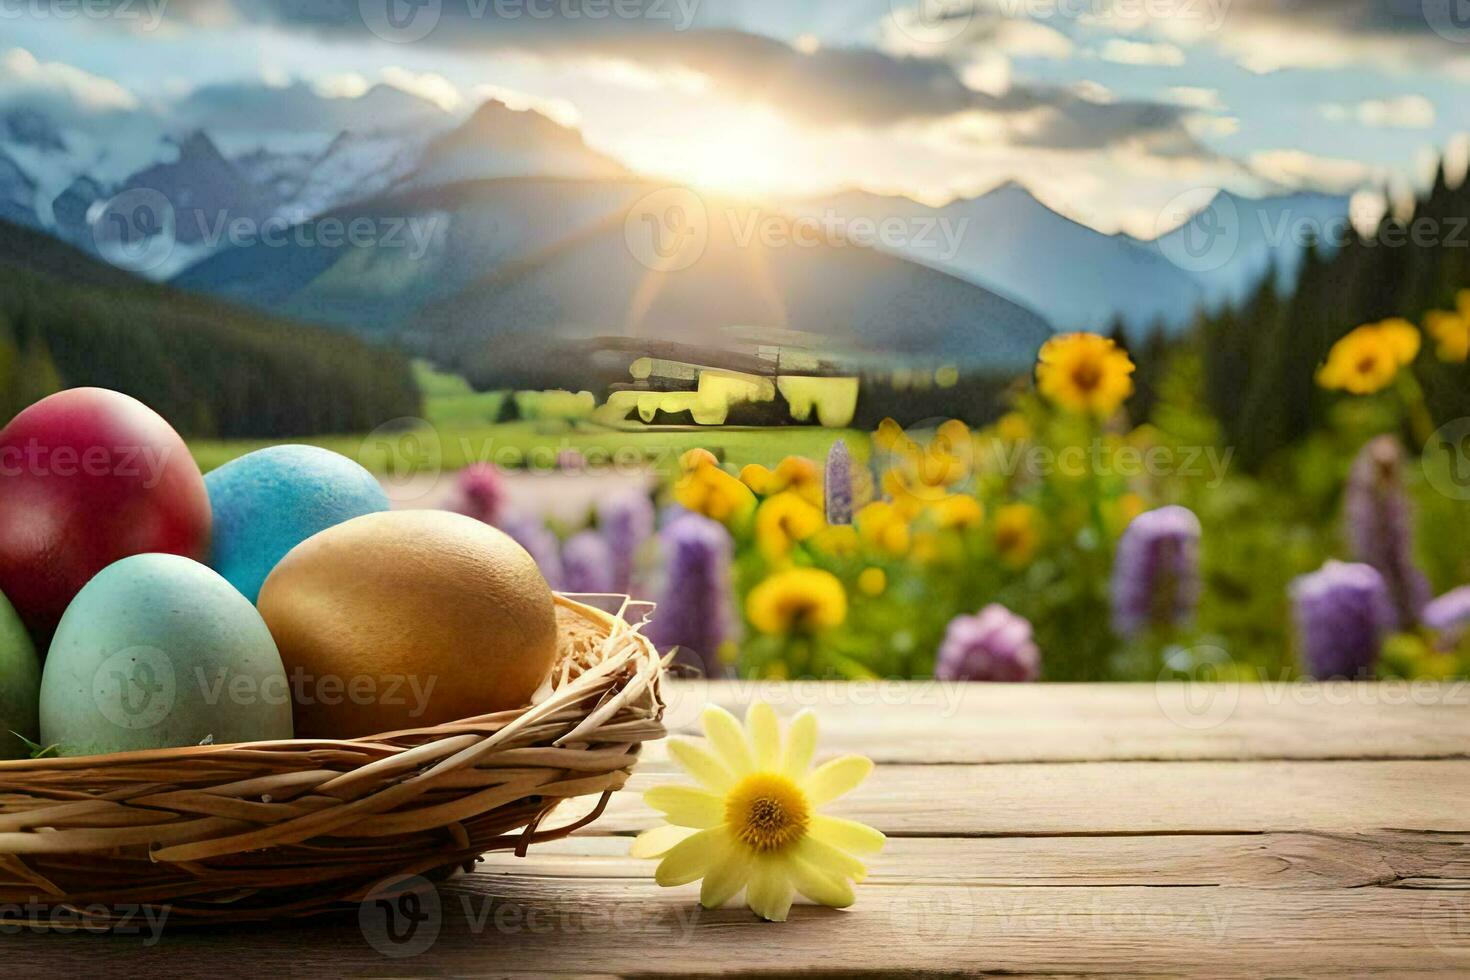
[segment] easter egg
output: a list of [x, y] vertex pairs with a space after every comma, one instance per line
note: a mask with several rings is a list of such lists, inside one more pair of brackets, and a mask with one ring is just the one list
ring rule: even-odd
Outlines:
[[204, 477], [213, 515], [210, 565], [253, 603], [268, 574], [290, 549], [318, 532], [352, 518], [389, 509], [389, 499], [376, 479], [355, 461], [325, 449], [302, 445], [282, 445], [255, 451], [223, 465]]
[[147, 749], [290, 738], [292, 734], [291, 697], [281, 660], [269, 630], [251, 603], [214, 571], [191, 559], [173, 555], [149, 554], [128, 557], [105, 568], [78, 593], [58, 625], [43, 671], [40, 694], [41, 744], [56, 745], [64, 756]]
[[558, 650], [556, 615], [551, 591], [528, 553], [505, 533], [474, 519], [442, 511], [412, 510], [365, 515], [326, 530], [296, 546], [276, 567], [261, 590], [257, 606], [275, 638], [293, 682], [297, 728], [302, 737], [356, 737], [429, 726], [525, 705], [551, 670]]
[[74, 596], [93, 576], [120, 558], [150, 552], [171, 553], [201, 560], [207, 557], [211, 516], [203, 479], [184, 442], [162, 417], [137, 400], [117, 392], [95, 388], [75, 388], [56, 393], [23, 410], [0, 433], [0, 586], [40, 645], [46, 641]]
[[33, 741], [38, 738], [37, 703], [41, 674], [40, 664], [30, 637], [12, 606], [4, 596], [0, 594], [0, 759], [27, 757], [29, 753], [18, 735]]

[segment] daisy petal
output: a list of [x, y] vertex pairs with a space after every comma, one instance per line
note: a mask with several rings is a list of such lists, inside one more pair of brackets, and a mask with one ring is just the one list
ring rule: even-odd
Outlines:
[[676, 845], [665, 854], [655, 872], [655, 879], [659, 885], [667, 887], [685, 884], [703, 877], [722, 853], [720, 842], [726, 835], [722, 828], [699, 831]]
[[804, 710], [795, 717], [788, 730], [781, 769], [784, 774], [794, 780], [800, 779], [805, 773], [810, 763], [816, 747], [817, 731], [817, 723], [815, 714], [809, 710]]
[[861, 861], [846, 852], [808, 836], [798, 843], [793, 853], [794, 857], [811, 865], [817, 870], [827, 874], [844, 877], [860, 882], [866, 878], [867, 870]]
[[705, 709], [702, 718], [705, 732], [717, 756], [736, 777], [747, 775], [752, 770], [752, 761], [748, 745], [741, 725], [728, 711], [718, 706], [711, 705]]
[[712, 865], [707, 872], [701, 886], [700, 902], [706, 909], [715, 909], [723, 905], [745, 886], [750, 874], [752, 863], [746, 855], [731, 847], [723, 858]]
[[809, 833], [814, 838], [841, 850], [859, 854], [876, 853], [881, 850], [886, 840], [885, 835], [873, 828], [858, 822], [822, 814], [815, 814], [810, 817]]
[[753, 750], [755, 767], [761, 770], [771, 770], [780, 763], [781, 745], [779, 725], [774, 710], [765, 702], [755, 701], [749, 706], [746, 717], [746, 727]]
[[800, 859], [793, 859], [788, 862], [788, 870], [796, 890], [812, 901], [831, 908], [846, 908], [854, 902], [854, 894], [851, 884], [843, 877], [828, 874]]
[[816, 807], [836, 799], [856, 788], [872, 772], [873, 764], [866, 756], [848, 755], [827, 762], [807, 776], [802, 787], [807, 794], [811, 805]]
[[692, 828], [668, 825], [663, 825], [639, 834], [630, 847], [630, 856], [636, 858], [652, 858], [660, 856], [695, 832]]
[[670, 823], [700, 829], [718, 826], [724, 821], [724, 810], [721, 798], [707, 791], [684, 785], [664, 785], [651, 788], [644, 793], [644, 801], [651, 807], [663, 812]]
[[746, 891], [747, 904], [759, 917], [772, 921], [785, 921], [795, 894], [784, 865], [770, 859], [757, 860], [752, 868]]
[[680, 767], [710, 791], [723, 794], [733, 786], [734, 778], [726, 767], [710, 752], [704, 748], [684, 740], [672, 740], [667, 743], [670, 755]]

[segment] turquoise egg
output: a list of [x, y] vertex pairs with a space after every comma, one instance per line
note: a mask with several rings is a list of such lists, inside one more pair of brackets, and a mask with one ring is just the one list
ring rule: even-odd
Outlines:
[[356, 517], [389, 509], [389, 500], [377, 480], [354, 460], [322, 448], [300, 445], [283, 445], [255, 451], [221, 466], [204, 477], [213, 515], [211, 566], [253, 603], [269, 573], [293, 547], [316, 533]]
[[66, 609], [47, 654], [40, 687], [39, 714], [40, 741], [67, 756], [182, 746], [291, 738], [293, 732], [290, 690], [277, 646], [255, 607], [221, 576], [194, 560], [164, 553], [131, 556], [109, 565], [84, 587]]
[[29, 751], [19, 736], [34, 741], [38, 736], [37, 704], [41, 675], [41, 667], [31, 639], [10, 602], [0, 594], [0, 759], [28, 757]]

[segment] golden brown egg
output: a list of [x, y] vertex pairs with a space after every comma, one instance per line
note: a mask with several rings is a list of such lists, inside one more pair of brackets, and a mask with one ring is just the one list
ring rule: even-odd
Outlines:
[[505, 533], [472, 518], [446, 512], [422, 510], [367, 514], [320, 532], [295, 546], [268, 576], [257, 605], [279, 647], [293, 694], [297, 737], [350, 738], [434, 725], [525, 705], [551, 669], [557, 652], [557, 628], [552, 594], [531, 556]]

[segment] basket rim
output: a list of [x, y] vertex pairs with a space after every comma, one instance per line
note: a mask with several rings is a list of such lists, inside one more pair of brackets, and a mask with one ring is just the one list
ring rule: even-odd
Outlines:
[[[40, 771], [93, 770], [104, 767], [202, 760], [238, 753], [282, 753], [351, 748], [387, 757], [401, 753], [403, 747], [392, 744], [393, 739], [416, 734], [466, 734], [452, 729], [484, 723], [511, 721], [535, 707], [533, 702], [514, 709], [459, 719], [439, 725], [391, 731], [350, 739], [286, 739], [171, 747], [89, 755], [0, 760], [0, 778], [11, 773], [32, 773]], [[637, 606], [653, 607], [653, 603], [614, 593], [567, 593], [552, 591], [555, 605], [611, 628], [619, 624], [636, 628], [641, 623], [630, 623], [620, 618], [623, 612]], [[619, 614], [614, 614], [579, 599], [610, 598], [620, 602]]]

